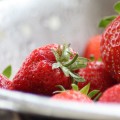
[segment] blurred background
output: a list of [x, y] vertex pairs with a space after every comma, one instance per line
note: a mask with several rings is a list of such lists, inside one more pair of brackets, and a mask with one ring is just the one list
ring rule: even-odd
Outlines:
[[71, 43], [72, 47], [81, 54], [88, 39], [89, 38], [94, 35], [102, 32], [102, 30], [97, 27], [99, 21], [102, 17], [107, 15], [111, 15], [114, 11], [112, 7], [113, 5], [117, 0], [1, 0], [0, 3], [0, 72], [2, 72], [5, 67], [10, 64], [12, 65], [13, 69], [13, 75], [15, 74], [28, 54], [34, 49], [43, 45], [51, 43]]

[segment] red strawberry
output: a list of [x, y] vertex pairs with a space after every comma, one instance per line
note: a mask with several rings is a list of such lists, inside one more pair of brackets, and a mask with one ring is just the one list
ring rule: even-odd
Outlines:
[[100, 44], [101, 50], [101, 52], [102, 58], [105, 64], [106, 68], [113, 77], [114, 78], [119, 82], [120, 82], [120, 16], [118, 16], [107, 28], [104, 32], [102, 36], [101, 45]]
[[0, 88], [4, 89], [8, 89], [11, 90], [12, 88], [12, 82], [9, 80], [4, 76], [0, 74]]
[[[71, 80], [71, 78], [73, 78], [79, 81], [84, 80], [78, 76], [74, 74], [74, 69], [76, 70], [75, 68], [79, 69], [82, 63], [83, 65], [83, 62], [85, 67], [85, 60], [87, 63], [87, 60], [85, 58], [84, 61], [81, 57], [81, 61], [76, 53], [73, 54], [73, 51], [68, 47], [70, 46], [63, 45], [65, 46], [60, 46], [56, 44], [50, 44], [52, 45], [47, 45], [34, 50], [27, 58], [24, 62], [22, 66], [16, 75], [13, 80], [13, 86], [15, 90], [19, 90], [20, 91], [33, 93], [45, 95], [50, 95], [54, 92], [52, 91], [56, 91], [56, 85], [63, 85], [66, 89], [70, 88]], [[77, 61], [80, 60], [81, 63], [80, 63]], [[78, 66], [78, 62], [79, 64]]]
[[103, 102], [107, 103], [111, 102], [114, 103], [112, 102], [116, 103], [120, 103], [120, 84], [116, 85], [106, 90], [101, 97], [100, 96], [99, 102]]
[[52, 98], [53, 99], [59, 100], [72, 101], [80, 102], [84, 103], [88, 102], [86, 103], [92, 103], [92, 100], [90, 98], [83, 94], [78, 91], [72, 90], [69, 90], [62, 92], [59, 94], [54, 95]]
[[101, 57], [100, 54], [100, 45], [101, 35], [95, 35], [97, 36], [92, 36], [94, 37], [90, 38], [85, 49], [83, 56], [89, 59], [91, 56], [94, 56], [95, 60], [97, 60]]
[[63, 86], [60, 85], [57, 87], [61, 88], [62, 91], [57, 91], [53, 93], [60, 93], [55, 95], [51, 98], [53, 99], [64, 100], [70, 101], [85, 102], [92, 102], [91, 98], [92, 99], [96, 101], [97, 99], [98, 101], [98, 99], [101, 94], [99, 91], [100, 90], [94, 90], [90, 92], [89, 93], [90, 87], [90, 83], [89, 83], [81, 89], [79, 90], [78, 86], [75, 84], [71, 84], [72, 88], [71, 90], [65, 90]]
[[[106, 27], [107, 25], [107, 27], [103, 33], [102, 35], [101, 44], [100, 42], [101, 56], [102, 58], [104, 63], [105, 63], [106, 68], [112, 76], [114, 78], [119, 82], [120, 82], [120, 16], [110, 16], [112, 17], [105, 18], [102, 20], [101, 21], [99, 26], [102, 27]], [[120, 13], [120, 2], [117, 2], [114, 6], [115, 11], [119, 13]]]
[[90, 90], [98, 89], [99, 90], [102, 92], [106, 90], [107, 88], [112, 86], [113, 84], [114, 86], [114, 81], [110, 76], [110, 75], [105, 69], [105, 64], [104, 66], [103, 62], [97, 61], [92, 61], [94, 62], [89, 62], [86, 68], [80, 69], [78, 72], [78, 74], [86, 80], [85, 82], [79, 82], [78, 84], [79, 88], [81, 88], [87, 84], [90, 83], [91, 85]]

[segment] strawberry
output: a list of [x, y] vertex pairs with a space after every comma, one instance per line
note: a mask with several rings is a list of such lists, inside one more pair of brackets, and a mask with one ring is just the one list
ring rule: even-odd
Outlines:
[[112, 103], [120, 103], [120, 84], [118, 84], [112, 87], [107, 89], [100, 98], [99, 101], [99, 102]]
[[0, 74], [0, 88], [5, 89], [12, 90], [12, 82], [6, 78], [6, 77]]
[[55, 94], [53, 97], [52, 95], [52, 99], [61, 100], [69, 101], [82, 102], [87, 102], [92, 103], [93, 101], [91, 99], [96, 96], [97, 97], [93, 99], [95, 100], [102, 94], [98, 92], [100, 91], [98, 90], [94, 90], [89, 93], [90, 85], [90, 83], [89, 83], [80, 90], [79, 89], [77, 85], [75, 84], [71, 84], [72, 88], [71, 90], [65, 90], [63, 86], [59, 85], [58, 87], [60, 87], [62, 91], [57, 91], [53, 93], [57, 93], [59, 94]]
[[93, 62], [89, 62], [86, 68], [79, 69], [78, 74], [86, 80], [85, 82], [79, 82], [78, 84], [79, 88], [81, 88], [87, 84], [90, 83], [91, 85], [90, 90], [98, 89], [99, 90], [102, 92], [105, 91], [105, 90], [113, 85], [114, 85], [115, 82], [114, 81], [110, 76], [110, 74], [106, 71], [104, 63], [99, 61], [91, 61]]
[[52, 95], [53, 91], [55, 91], [57, 90], [56, 85], [62, 85], [66, 88], [68, 89], [70, 88], [71, 80], [80, 81], [84, 81], [80, 76], [76, 75], [75, 70], [80, 68], [81, 67], [85, 67], [87, 63], [87, 59], [83, 58], [81, 58], [74, 52], [73, 51], [68, 45], [64, 45], [50, 44], [51, 45], [47, 45], [34, 50], [33, 51], [26, 59], [18, 72], [13, 79], [13, 84], [14, 90], [18, 90], [20, 91], [38, 94], [45, 95]]
[[104, 32], [102, 36], [101, 45], [100, 44], [101, 50], [102, 58], [105, 64], [106, 68], [113, 77], [114, 78], [119, 82], [120, 82], [120, 66], [119, 68], [120, 62], [120, 43], [119, 45], [120, 41], [120, 31], [119, 33], [120, 25], [120, 16], [118, 16], [107, 28]]
[[89, 102], [87, 103], [92, 103], [92, 100], [90, 98], [83, 94], [78, 91], [72, 90], [68, 90], [64, 92], [62, 92], [59, 94], [54, 95], [52, 98], [53, 99], [59, 100], [72, 101], [80, 102], [84, 103]]
[[100, 54], [100, 47], [101, 35], [97, 35], [92, 37], [88, 40], [88, 41], [87, 45], [84, 51], [83, 56], [89, 59], [90, 57], [94, 56], [95, 60], [97, 60], [101, 57]]
[[[108, 20], [112, 20], [111, 24], [109, 21], [109, 24], [105, 30], [102, 35], [102, 39], [100, 44], [101, 54], [102, 59], [106, 67], [106, 70], [111, 74], [114, 79], [116, 79], [120, 84], [120, 16], [113, 16]], [[116, 11], [120, 13], [120, 2], [118, 2], [114, 7]], [[101, 25], [105, 25], [105, 24], [108, 19], [108, 17], [107, 20], [105, 19], [102, 20]], [[114, 19], [114, 20], [112, 19], [113, 17]]]

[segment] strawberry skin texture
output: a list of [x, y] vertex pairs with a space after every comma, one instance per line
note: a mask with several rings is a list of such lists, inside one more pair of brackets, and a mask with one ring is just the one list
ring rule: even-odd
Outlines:
[[5, 89], [12, 90], [13, 89], [12, 86], [12, 82], [9, 80], [4, 76], [0, 74], [0, 88]]
[[102, 35], [102, 38], [100, 46], [101, 51], [101, 55], [102, 59], [105, 64], [107, 71], [109, 71], [109, 72], [112, 76], [114, 78], [119, 82], [120, 82], [120, 16], [118, 16], [106, 29]]
[[105, 66], [103, 62], [95, 61], [91, 62], [89, 62], [86, 68], [79, 69], [78, 74], [86, 80], [85, 82], [81, 82], [81, 84], [79, 81], [78, 85], [80, 89], [89, 83], [90, 83], [90, 91], [93, 90], [95, 90], [96, 89], [101, 91], [102, 92], [106, 90], [108, 88], [115, 84], [115, 81], [111, 78], [109, 73], [106, 71]]
[[85, 57], [89, 59], [91, 56], [94, 56], [95, 60], [97, 60], [101, 57], [100, 52], [100, 47], [101, 35], [98, 35], [94, 36], [88, 40], [88, 42], [83, 54], [83, 57]]
[[99, 102], [110, 103], [120, 103], [120, 84], [118, 84], [106, 90], [101, 97], [100, 96]]
[[87, 102], [88, 103], [92, 103], [93, 102], [90, 98], [83, 94], [78, 91], [70, 90], [66, 90], [68, 91], [62, 92], [53, 96], [52, 99], [60, 100], [69, 101], [79, 102], [86, 103]]
[[15, 90], [32, 93], [44, 95], [52, 95], [53, 91], [56, 91], [57, 89], [56, 85], [61, 85], [65, 87], [66, 89], [70, 88], [71, 81], [69, 77], [66, 77], [60, 68], [54, 69], [52, 69], [52, 65], [55, 61], [56, 62], [55, 58], [51, 50], [52, 49], [57, 49], [58, 47], [58, 45], [56, 44], [52, 44], [50, 45], [49, 45], [36, 49], [27, 57], [22, 66], [16, 75], [13, 79], [13, 84], [14, 90]]

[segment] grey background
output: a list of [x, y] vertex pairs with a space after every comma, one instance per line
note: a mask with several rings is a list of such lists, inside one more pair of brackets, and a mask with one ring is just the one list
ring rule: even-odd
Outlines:
[[34, 49], [43, 45], [51, 43], [71, 43], [72, 47], [81, 54], [88, 39], [90, 37], [96, 34], [99, 34], [102, 30], [97, 27], [97, 25], [99, 21], [103, 16], [110, 15], [114, 12], [112, 7], [116, 0], [3, 0], [5, 1], [0, 1], [0, 73], [7, 65], [11, 64], [13, 68], [13, 76], [17, 71], [28, 54]]

